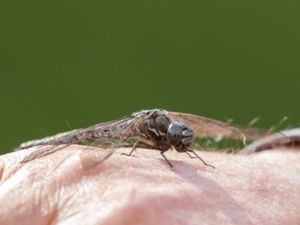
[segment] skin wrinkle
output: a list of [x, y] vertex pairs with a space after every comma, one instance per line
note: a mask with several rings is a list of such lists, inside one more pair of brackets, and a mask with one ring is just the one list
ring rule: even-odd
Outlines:
[[[41, 205], [41, 211], [42, 211], [45, 218], [46, 218], [47, 224], [52, 225], [56, 224], [59, 214], [61, 214], [60, 208], [57, 202], [60, 202], [55, 197], [51, 197], [54, 196], [58, 192], [49, 190], [46, 194], [43, 201]], [[52, 194], [49, 193], [54, 193]]]
[[[62, 221], [65, 221], [69, 219], [69, 218], [76, 217], [76, 215], [80, 214], [81, 209], [82, 210], [79, 206], [78, 208], [72, 206], [79, 204], [77, 198], [82, 198], [82, 196], [77, 193], [78, 189], [75, 190], [77, 191], [72, 191], [71, 188], [73, 187], [68, 187], [64, 193], [64, 195], [60, 194], [63, 193], [59, 191], [60, 193], [59, 195], [61, 196], [59, 200], [58, 198], [57, 205], [58, 210], [59, 208], [59, 213], [58, 211], [56, 220], [58, 224], [59, 223]], [[79, 201], [83, 203], [85, 202], [83, 201]]]
[[[56, 173], [62, 166], [61, 160], [58, 160], [58, 164], [61, 166], [57, 166], [52, 164], [54, 168], [56, 168], [55, 172], [51, 168], [51, 166], [49, 166], [50, 176], [45, 180], [44, 178], [43, 186], [42, 186], [45, 191], [44, 194], [44, 199], [45, 199], [40, 205], [42, 206], [41, 210], [43, 211], [45, 216], [47, 219], [49, 224], [56, 224], [56, 221], [57, 223], [59, 217], [65, 212], [61, 209], [63, 209], [67, 206], [66, 202], [70, 202], [70, 197], [63, 191], [65, 190], [64, 186], [61, 186], [60, 181], [58, 178], [60, 173]], [[69, 204], [70, 207], [73, 204]], [[63, 193], [65, 194], [60, 194]]]
[[[101, 175], [101, 172], [91, 169], [90, 169], [86, 171], [79, 168], [81, 167], [77, 167], [73, 169], [72, 170], [72, 174], [75, 174], [70, 176], [65, 174], [61, 176], [63, 180], [62, 182], [68, 185], [68, 189], [74, 189], [72, 188], [75, 184], [76, 194], [76, 198], [78, 199], [82, 199], [80, 195], [85, 193], [84, 188], [82, 188], [87, 186], [84, 183], [85, 180], [97, 179], [105, 177], [105, 176], [99, 176], [99, 174]], [[106, 189], [102, 187], [103, 191], [95, 186], [90, 184], [89, 187], [93, 187], [95, 195], [97, 192], [97, 196], [93, 196], [99, 198], [99, 202], [101, 200], [104, 195]], [[76, 214], [76, 212], [71, 213], [73, 214], [66, 216], [69, 218]], [[81, 177], [81, 179], [77, 180], [76, 177], [77, 176]], [[69, 207], [63, 206], [61, 207], [63, 208], [67, 208]]]
[[222, 195], [221, 194], [221, 196], [222, 196]]
[[[168, 214], [172, 215], [174, 213], [177, 217], [176, 222], [181, 221], [182, 219], [181, 212], [183, 215], [185, 210], [190, 211], [186, 208], [194, 208], [190, 201], [182, 201], [182, 193], [177, 193], [177, 191], [170, 191], [165, 194], [161, 193], [162, 194], [156, 193], [150, 193], [146, 191], [141, 191], [137, 193], [135, 198], [131, 200], [129, 206], [125, 206], [121, 208], [121, 212], [116, 212], [117, 215], [128, 215], [133, 214], [137, 216], [132, 217], [134, 218], [129, 217], [127, 222], [126, 217], [121, 219], [124, 223], [133, 224], [139, 224], [141, 218], [149, 222], [146, 224], [154, 224], [155, 220], [159, 221], [163, 221], [167, 222]], [[115, 221], [116, 220], [114, 215], [112, 218], [108, 218], [103, 224], [120, 224]], [[162, 218], [155, 217], [160, 210], [164, 210], [164, 214]], [[164, 208], [160, 205], [162, 202], [170, 207]], [[145, 204], [146, 202], [153, 207], [148, 208]], [[183, 224], [183, 221], [177, 224]], [[151, 218], [155, 219], [151, 222]]]
[[[103, 210], [108, 211], [113, 213], [113, 211], [115, 207], [111, 207], [108, 205], [112, 205], [112, 201], [106, 198], [110, 198], [112, 196], [107, 196], [113, 194], [114, 195], [118, 195], [118, 190], [122, 190], [122, 187], [118, 188], [114, 188], [114, 190], [111, 194], [107, 193], [107, 190], [101, 191], [101, 189], [94, 193], [93, 199], [99, 199], [99, 202], [97, 202], [98, 205], [101, 201], [103, 202], [108, 201], [107, 204], [99, 204], [103, 206], [97, 207], [96, 203], [94, 204], [89, 206], [88, 202], [89, 200], [87, 199], [82, 201], [81, 199], [82, 199], [80, 195], [76, 197], [76, 199], [80, 199], [80, 202], [84, 204], [83, 209], [81, 209], [85, 211], [90, 209], [87, 209], [91, 206], [98, 209], [97, 210], [93, 215], [93, 218], [84, 218], [85, 223], [82, 224], [90, 224], [86, 221], [91, 221], [96, 218], [99, 217], [99, 218], [103, 217]], [[74, 218], [76, 218], [76, 214], [74, 212], [73, 214], [68, 216], [67, 220], [72, 221], [79, 221]], [[84, 201], [88, 201], [86, 203], [82, 202]], [[74, 224], [74, 222], [69, 222], [72, 224]], [[120, 200], [121, 199], [118, 199], [118, 203]], [[92, 177], [88, 177], [91, 178], [92, 180]], [[122, 192], [119, 191], [121, 194]], [[93, 207], [92, 209], [89, 210], [93, 210]], [[108, 209], [112, 208], [111, 209], [111, 210]], [[99, 194], [100, 191], [100, 196]], [[95, 223], [90, 223], [93, 224]]]
[[4, 156], [2, 161], [4, 162], [3, 165], [5, 166], [5, 170], [3, 166], [3, 171], [1, 179], [1, 184], [9, 179], [21, 168], [21, 166], [14, 162], [12, 161], [16, 161], [14, 159], [18, 158], [16, 157], [6, 158]]
[[192, 176], [195, 177], [196, 177], [196, 173]]
[[[29, 208], [30, 197], [38, 186], [33, 186], [29, 184], [42, 179], [41, 185], [45, 185], [42, 196], [38, 195], [36, 204], [40, 204], [44, 209], [48, 207], [45, 201], [49, 201], [57, 212], [58, 219], [54, 220], [53, 223], [66, 224], [75, 224], [79, 221], [84, 221], [83, 224], [118, 224], [124, 224], [124, 218], [128, 219], [128, 224], [137, 220], [140, 224], [145, 221], [149, 224], [159, 221], [163, 224], [169, 224], [177, 219], [182, 224], [186, 224], [187, 219], [193, 224], [201, 218], [202, 223], [237, 224], [293, 224], [300, 218], [296, 213], [300, 206], [297, 196], [300, 187], [298, 179], [299, 169], [298, 163], [300, 154], [295, 152], [286, 152], [268, 151], [247, 156], [229, 155], [203, 152], [202, 156], [217, 167], [215, 171], [202, 165], [200, 161], [189, 159], [177, 153], [168, 153], [168, 157], [174, 162], [174, 170], [170, 169], [159, 156], [158, 152], [149, 153], [145, 150], [140, 150], [137, 157], [126, 157], [115, 154], [104, 162], [88, 170], [83, 170], [80, 164], [80, 152], [84, 150], [77, 145], [26, 164], [0, 188], [0, 197], [12, 205], [14, 196], [20, 196], [25, 187], [29, 188], [25, 196], [18, 200], [19, 211], [25, 219], [29, 211], [24, 209]], [[14, 211], [8, 208], [0, 213], [0, 222], [8, 225], [17, 223], [3, 223], [2, 213]], [[35, 178], [27, 180], [26, 172], [35, 174]], [[3, 196], [4, 187], [10, 185], [11, 189], [7, 189], [7, 195]], [[52, 211], [42, 218], [49, 221]], [[23, 181], [22, 189], [15, 187]], [[137, 218], [131, 218], [135, 211]], [[44, 166], [32, 166], [39, 163]], [[13, 169], [6, 166], [6, 171]], [[0, 202], [0, 206], [3, 207], [4, 201]], [[33, 203], [32, 210], [37, 206]], [[72, 147], [74, 153], [70, 155]], [[67, 156], [67, 160], [60, 161]], [[149, 215], [153, 215], [152, 221]]]
[[[130, 174], [131, 172], [135, 172], [135, 174], [138, 173], [144, 173], [139, 171], [139, 170], [132, 169], [128, 169], [130, 170], [121, 170], [125, 172], [125, 174]], [[139, 183], [139, 179], [141, 181], [140, 179], [143, 178], [143, 180], [142, 182], [144, 183], [143, 181], [145, 181], [145, 177], [137, 175], [136, 177], [135, 175], [136, 185], [140, 184]], [[150, 173], [154, 173], [150, 171], [149, 174], [150, 177]], [[143, 171], [147, 171], [146, 169]], [[167, 177], [166, 175], [165, 177]], [[159, 188], [158, 186], [157, 188]], [[125, 176], [126, 178], [126, 175]]]
[[[279, 189], [279, 186], [273, 186], [273, 183], [283, 184], [282, 180], [283, 176], [285, 181], [289, 177], [288, 174], [281, 174], [286, 172], [278, 169], [278, 172], [277, 169], [280, 166], [274, 163], [272, 164], [268, 162], [268, 164], [264, 164], [262, 169], [257, 175], [253, 176], [252, 185], [246, 185], [248, 192], [254, 192], [259, 194], [261, 196], [254, 198], [248, 200], [252, 202], [254, 206], [257, 202], [257, 210], [256, 214], [261, 215], [261, 218], [265, 218], [266, 223], [270, 223], [270, 219], [267, 217], [273, 218], [274, 216], [278, 216], [265, 210], [261, 210], [261, 208], [268, 208], [274, 206], [280, 206], [282, 199], [283, 195], [285, 192]], [[271, 174], [261, 172], [265, 170], [273, 173]], [[294, 185], [290, 186], [286, 186], [288, 191]], [[269, 198], [274, 200], [270, 205]], [[268, 168], [274, 168], [275, 170], [268, 170]], [[260, 198], [261, 201], [259, 202], [256, 201]], [[266, 199], [265, 203], [264, 203], [263, 199]], [[241, 195], [246, 194], [241, 192]], [[261, 204], [266, 204], [265, 207]], [[285, 210], [279, 210], [281, 212]], [[275, 205], [272, 203], [276, 203]]]
[[[23, 171], [28, 171], [31, 175], [27, 181], [31, 182], [34, 186], [32, 188], [34, 189], [33, 198], [33, 205], [37, 205], [35, 206], [41, 205], [45, 206], [48, 202], [44, 200], [42, 205], [39, 201], [39, 199], [45, 199], [39, 195], [46, 196], [46, 200], [48, 195], [52, 196], [52, 194], [50, 193], [46, 193], [49, 191], [45, 191], [46, 194], [40, 194], [41, 192], [43, 193], [43, 189], [49, 190], [49, 186], [48, 185], [45, 189], [44, 187], [49, 183], [53, 184], [53, 179], [54, 181], [57, 177], [57, 172], [62, 165], [62, 161], [63, 163], [67, 157], [62, 157], [61, 156], [62, 160], [57, 160], [55, 164], [57, 165], [55, 165], [50, 161], [46, 158], [41, 159], [47, 162], [45, 163], [40, 163], [37, 161], [33, 161], [29, 163], [25, 164], [17, 170], [14, 174], [15, 175], [9, 178], [13, 179], [20, 174], [17, 173]], [[49, 210], [51, 205], [52, 209], [54, 204], [50, 204], [49, 205]], [[69, 152], [67, 158], [71, 155]], [[39, 207], [35, 208], [39, 210]], [[54, 213], [50, 213], [51, 216]], [[54, 170], [51, 168], [53, 166]], [[73, 170], [68, 170], [71, 171]], [[50, 199], [49, 197], [48, 200]]]
[[58, 212], [56, 207], [54, 207], [52, 211], [48, 214], [48, 221], [46, 225], [55, 225], [56, 223], [57, 216]]
[[[77, 167], [78, 163], [73, 163], [71, 157], [77, 157], [78, 159], [78, 154], [74, 155], [75, 154], [69, 154], [66, 159], [64, 156], [63, 159], [58, 162], [57, 165], [52, 165], [56, 172], [54, 176], [55, 183], [60, 185], [56, 185], [58, 190], [58, 194], [56, 198], [55, 202], [59, 202], [57, 207], [61, 209], [59, 214], [57, 213], [58, 218], [57, 220], [61, 217], [65, 219], [69, 218], [78, 213], [78, 211], [69, 211], [63, 209], [69, 209], [72, 205], [76, 204], [76, 200], [74, 198], [81, 198], [80, 190], [82, 190], [82, 186], [81, 181], [82, 176], [78, 176], [80, 172]], [[59, 169], [63, 171], [58, 173]], [[77, 190], [75, 192], [71, 190]], [[52, 215], [52, 213], [49, 214]]]
[[[24, 216], [26, 215], [35, 218], [34, 216], [38, 210], [35, 206], [40, 205], [36, 200], [35, 196], [37, 196], [39, 192], [39, 186], [40, 185], [36, 184], [29, 189], [25, 193], [22, 187], [26, 187], [26, 183], [31, 183], [32, 179], [27, 179], [29, 174], [28, 171], [22, 170], [24, 171], [19, 171], [12, 177], [6, 183], [6, 191], [1, 187], [1, 191], [5, 191], [0, 194], [1, 198], [4, 197], [5, 201], [3, 202], [7, 202], [11, 204], [5, 206], [5, 211], [8, 212], [11, 211], [16, 218], [20, 218], [20, 222], [25, 220]], [[5, 217], [2, 216], [3, 214], [0, 216], [0, 220], [3, 220]], [[12, 205], [15, 204], [15, 206], [12, 211], [9, 209], [14, 206]], [[18, 199], [14, 199], [14, 196], [19, 196]], [[6, 222], [2, 224], [7, 224]]]
[[57, 208], [55, 203], [51, 197], [49, 196], [53, 196], [53, 191], [51, 188], [52, 184], [50, 187], [44, 182], [40, 182], [40, 183], [39, 187], [36, 187], [34, 193], [33, 192], [34, 200], [35, 210], [34, 214], [39, 215], [40, 215], [42, 220], [43, 220], [47, 223], [49, 223], [49, 221], [53, 221], [51, 223], [54, 221], [57, 213]]
[[[24, 167], [22, 166], [28, 166], [28, 163], [21, 163], [23, 160], [25, 158], [33, 152], [37, 150], [37, 147], [33, 147], [33, 148], [27, 150], [23, 150], [10, 153], [7, 154], [0, 157], [5, 161], [5, 162], [7, 170], [7, 173], [4, 174], [4, 180], [8, 179]], [[33, 161], [30, 162], [34, 162], [34, 159]], [[40, 148], [43, 149], [43, 147]]]
[[[139, 224], [144, 218], [144, 220], [148, 218], [155, 218], [156, 212], [157, 211], [164, 210], [164, 215], [165, 213], [166, 215], [166, 210], [165, 210], [160, 206], [156, 207], [152, 207], [148, 208], [144, 203], [146, 202], [153, 206], [151, 196], [153, 196], [152, 193], [149, 197], [149, 193], [146, 191], [140, 191], [136, 188], [133, 188], [129, 194], [127, 199], [126, 202], [119, 207], [115, 209], [114, 213], [112, 213], [100, 224]], [[159, 201], [165, 202], [165, 198], [161, 199], [156, 192], [156, 197], [155, 199]], [[121, 219], [119, 215], [124, 215]], [[157, 220], [159, 221], [158, 217]], [[155, 210], [152, 209], [154, 208]], [[146, 211], [146, 216], [145, 214]], [[131, 216], [134, 215], [133, 217]]]
[[4, 173], [4, 169], [5, 165], [4, 161], [0, 159], [0, 185], [1, 187], [1, 183], [2, 177]]

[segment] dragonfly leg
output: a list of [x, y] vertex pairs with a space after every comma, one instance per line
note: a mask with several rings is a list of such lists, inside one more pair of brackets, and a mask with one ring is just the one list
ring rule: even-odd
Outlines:
[[129, 154], [125, 153], [121, 153], [121, 155], [131, 156], [133, 152], [137, 147], [137, 146], [139, 143], [139, 141], [137, 141], [133, 146]]
[[198, 157], [193, 156], [187, 151], [186, 153], [189, 157], [193, 159]]
[[[190, 149], [186, 152], [190, 157], [191, 158], [196, 158], [200, 159], [205, 166], [208, 166], [214, 169], [215, 169], [215, 166], [214, 166], [210, 164], [206, 163], [206, 161], [201, 158], [197, 153], [196, 155], [196, 152]], [[191, 152], [196, 156], [194, 157], [187, 152]]]
[[168, 149], [161, 151], [160, 153], [166, 161], [171, 168], [174, 166], [171, 164], [171, 163], [164, 154], [167, 150], [168, 152]]
[[154, 147], [156, 146], [149, 145], [148, 143], [145, 143], [139, 140], [140, 141], [135, 142], [135, 143], [132, 148], [129, 154], [125, 153], [121, 153], [121, 155], [131, 156], [134, 150], [139, 147], [140, 148], [154, 149], [158, 149]]

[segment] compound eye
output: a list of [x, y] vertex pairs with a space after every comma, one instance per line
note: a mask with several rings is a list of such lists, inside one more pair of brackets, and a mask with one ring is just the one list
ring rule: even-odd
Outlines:
[[174, 122], [169, 125], [167, 135], [167, 139], [171, 145], [175, 146], [176, 149], [185, 149], [185, 147], [189, 146], [192, 144], [193, 136], [193, 130], [192, 130], [184, 124], [180, 122]]
[[172, 123], [171, 123], [168, 128], [167, 134], [167, 138], [169, 142], [171, 145], [175, 145], [175, 146], [180, 144], [181, 143], [182, 135], [182, 126], [180, 126], [180, 124], [176, 122]]
[[189, 132], [194, 132], [188, 128], [185, 124], [178, 122], [174, 122], [169, 125], [167, 133], [167, 138], [170, 144], [175, 146], [186, 145], [187, 140], [184, 140], [188, 137], [189, 138], [192, 134]]

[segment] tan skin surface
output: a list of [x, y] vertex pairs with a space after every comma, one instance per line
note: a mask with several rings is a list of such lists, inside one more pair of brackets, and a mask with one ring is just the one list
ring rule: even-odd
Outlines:
[[36, 225], [76, 224], [93, 225], [158, 224], [163, 225], [196, 224], [300, 224], [300, 163], [300, 151], [266, 151], [250, 155], [234, 155], [212, 152], [198, 152], [199, 155], [209, 163], [214, 165], [216, 169], [204, 166], [198, 159], [190, 159], [186, 154], [170, 151], [165, 154], [172, 162], [174, 169], [170, 168], [157, 151], [151, 150], [139, 149], [133, 154], [137, 157], [129, 157], [120, 155], [120, 151], [129, 153], [130, 149], [119, 149], [112, 156], [102, 163], [98, 163], [108, 151], [102, 149], [76, 145], [72, 145], [57, 152], [21, 165], [18, 163], [29, 153], [39, 148], [34, 148], [11, 153], [0, 157], [0, 224], [11, 225]]

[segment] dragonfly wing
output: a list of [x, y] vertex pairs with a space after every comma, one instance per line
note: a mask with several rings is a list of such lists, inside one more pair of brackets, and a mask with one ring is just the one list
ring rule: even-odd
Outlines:
[[29, 162], [33, 160], [38, 159], [51, 154], [55, 153], [55, 152], [63, 149], [67, 147], [69, 145], [53, 146], [49, 145], [51, 146], [44, 146], [43, 148], [39, 148], [39, 149], [34, 151], [24, 158], [20, 163], [23, 164]]
[[267, 130], [249, 127], [245, 127], [228, 123], [223, 122], [205, 117], [191, 114], [176, 112], [169, 112], [168, 114], [175, 120], [183, 122], [194, 130], [194, 135], [201, 137], [217, 137], [237, 139], [242, 139], [246, 138], [246, 140], [254, 140], [264, 136], [268, 134]]
[[[84, 149], [80, 154], [80, 159], [81, 165], [84, 170], [87, 170], [92, 168], [98, 165], [107, 159], [114, 153], [115, 149], [116, 148], [104, 149], [102, 150], [104, 151], [100, 151], [96, 149], [92, 149], [88, 148], [89, 149]], [[27, 163], [34, 160], [39, 159], [46, 156], [54, 153], [60, 150], [67, 148], [70, 145], [61, 145], [59, 146], [46, 146], [39, 149], [31, 153], [23, 159], [20, 163], [23, 164]]]
[[138, 136], [136, 128], [137, 125], [146, 118], [146, 115], [139, 115], [137, 116], [132, 116], [121, 119], [108, 122], [102, 123], [86, 128], [84, 128], [62, 133], [52, 136], [44, 138], [23, 143], [16, 149], [16, 151], [32, 147], [39, 146], [44, 146], [47, 148], [40, 148], [33, 152], [23, 159], [21, 163], [25, 163], [48, 155], [65, 148], [70, 145], [77, 143], [91, 145], [89, 144], [99, 145], [103, 147], [107, 146], [114, 147], [118, 147], [126, 145], [123, 141], [125, 139]]
[[16, 150], [25, 149], [31, 147], [45, 145], [52, 145], [69, 144], [82, 143], [86, 142], [88, 143], [101, 139], [110, 138], [127, 139], [125, 138], [136, 136], [136, 131], [135, 127], [138, 122], [143, 119], [143, 116], [131, 116], [118, 120], [102, 123], [89, 127], [65, 132], [51, 136], [36, 140], [26, 142], [20, 145]]

